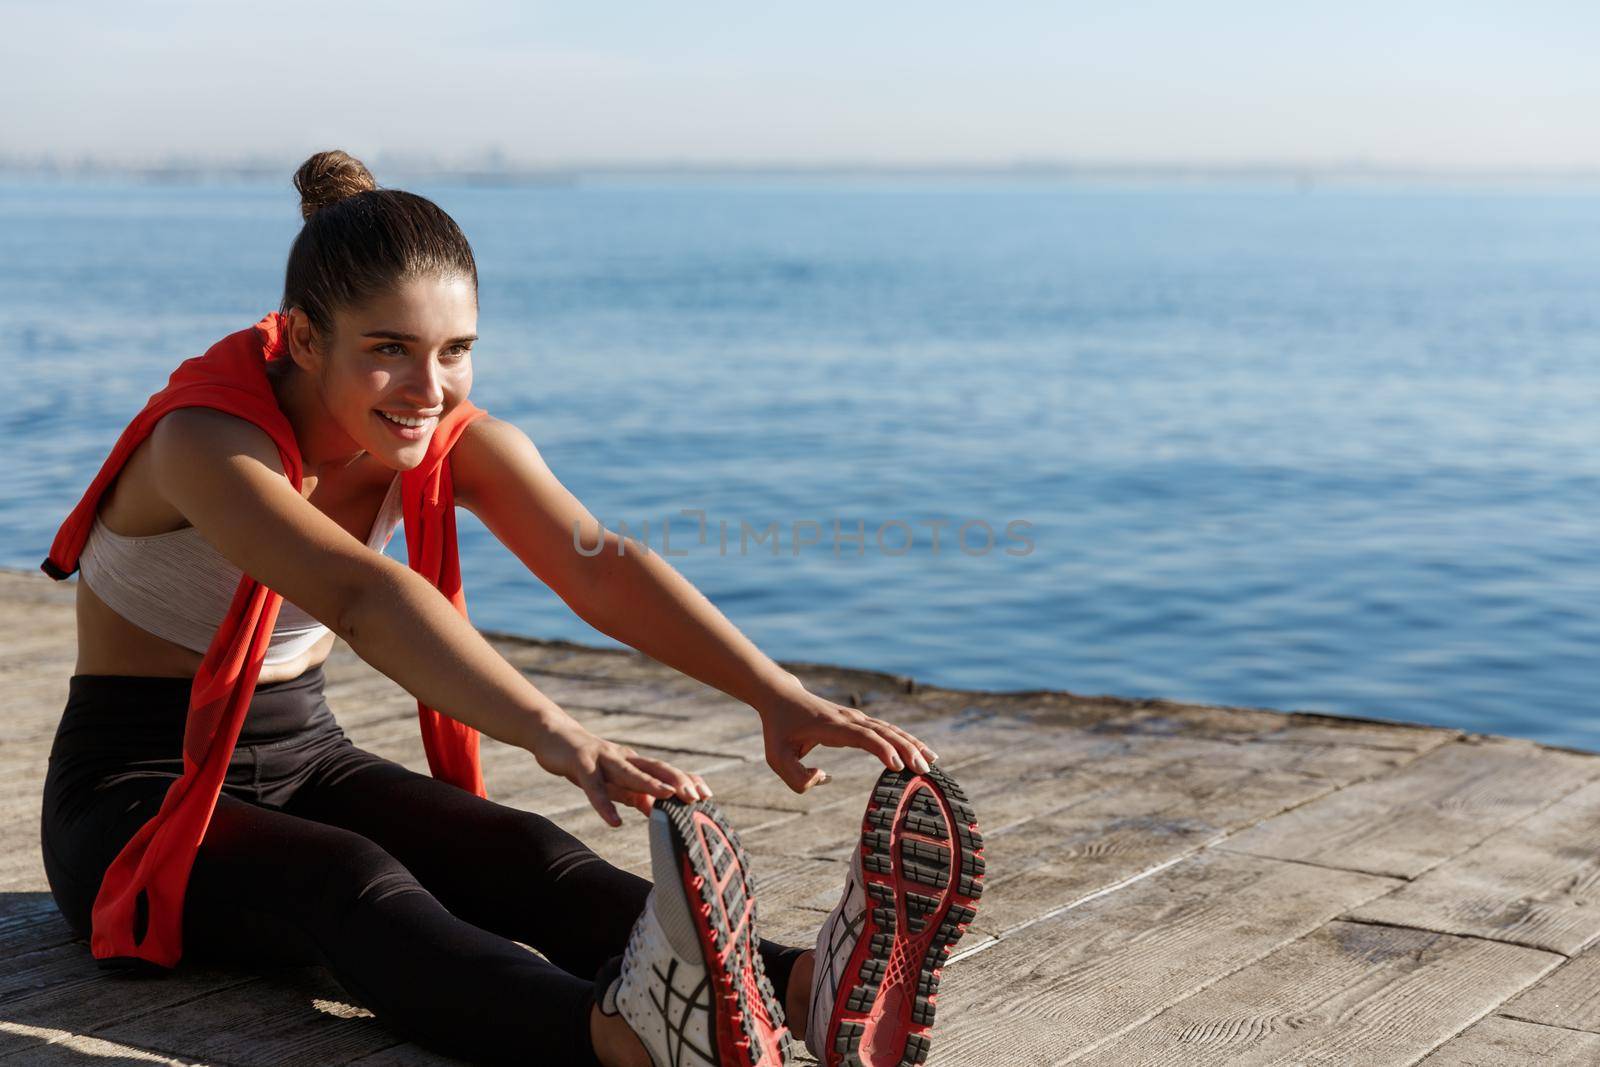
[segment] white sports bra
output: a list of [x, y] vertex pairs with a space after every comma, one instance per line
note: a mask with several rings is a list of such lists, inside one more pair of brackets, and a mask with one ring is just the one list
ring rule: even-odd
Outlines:
[[[128, 536], [112, 532], [97, 515], [79, 561], [81, 577], [101, 600], [129, 622], [157, 636], [198, 652], [205, 652], [226, 615], [243, 573], [218, 551], [192, 525], [156, 535]], [[330, 630], [285, 597], [270, 639], [264, 664], [284, 663], [306, 652]], [[403, 518], [400, 475], [396, 473], [366, 543], [380, 553]]]

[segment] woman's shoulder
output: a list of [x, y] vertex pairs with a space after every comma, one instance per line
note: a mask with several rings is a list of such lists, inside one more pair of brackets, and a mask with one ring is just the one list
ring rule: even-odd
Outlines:
[[234, 445], [259, 451], [249, 436], [253, 431], [271, 446], [266, 434], [243, 420], [212, 409], [180, 407], [160, 417], [144, 440], [134, 448], [97, 508], [97, 517], [111, 533], [126, 537], [147, 537], [179, 531], [192, 526], [184, 514], [162, 494], [163, 467], [185, 467], [198, 448], [209, 451]]
[[161, 487], [167, 478], [184, 476], [199, 464], [215, 462], [218, 456], [234, 455], [254, 458], [281, 472], [281, 461], [270, 435], [249, 421], [217, 409], [183, 406], [159, 417], [146, 439], [134, 449], [98, 508], [98, 517], [111, 532], [127, 537], [144, 537], [177, 531], [192, 525], [180, 509], [168, 500]]
[[214, 408], [195, 406], [175, 409], [162, 416], [151, 429], [147, 442], [163, 476], [178, 476], [196, 464], [228, 463], [240, 459], [257, 461], [279, 474], [284, 473], [284, 464], [275, 441], [267, 431], [245, 417]]
[[187, 406], [176, 408], [161, 415], [150, 429], [150, 437], [177, 448], [231, 446], [248, 448], [252, 453], [276, 455], [276, 447], [266, 431], [246, 417], [216, 408], [204, 406]]

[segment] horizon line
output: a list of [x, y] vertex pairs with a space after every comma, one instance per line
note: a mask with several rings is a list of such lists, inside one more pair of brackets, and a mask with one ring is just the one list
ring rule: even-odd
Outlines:
[[[1366, 161], [1190, 161], [1074, 160], [1066, 158], [1022, 158], [1011, 160], [934, 160], [889, 162], [866, 160], [716, 160], [668, 159], [628, 161], [601, 160], [530, 163], [497, 157], [452, 159], [380, 151], [371, 154], [369, 169], [389, 175], [420, 176], [505, 184], [573, 184], [586, 178], [657, 177], [835, 178], [839, 177], [1171, 179], [1200, 181], [1266, 179], [1306, 184], [1321, 181], [1419, 181], [1546, 183], [1600, 183], [1600, 166], [1524, 167], [1488, 166], [1452, 166]], [[172, 153], [163, 158], [139, 160], [95, 155], [31, 155], [0, 152], [0, 175], [36, 175], [66, 177], [122, 176], [171, 181], [206, 178], [287, 180], [299, 163], [267, 155], [204, 158]]]

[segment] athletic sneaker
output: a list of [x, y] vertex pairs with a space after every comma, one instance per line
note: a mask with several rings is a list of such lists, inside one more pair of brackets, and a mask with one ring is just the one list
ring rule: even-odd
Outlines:
[[878, 780], [866, 810], [859, 847], [852, 852], [844, 892], [818, 933], [806, 1044], [824, 1067], [907, 1067], [927, 1060], [938, 984], [944, 962], [975, 914], [985, 866], [976, 818], [961, 788], [936, 765], [930, 773], [884, 771]]
[[733, 831], [713, 802], [685, 803], [673, 798], [655, 801], [649, 824], [654, 884], [643, 913], [632, 929], [618, 975], [598, 1002], [602, 1014], [621, 1014], [640, 1038], [656, 1067], [781, 1067], [790, 1063], [789, 1034], [757, 950], [756, 915], [746, 858]]

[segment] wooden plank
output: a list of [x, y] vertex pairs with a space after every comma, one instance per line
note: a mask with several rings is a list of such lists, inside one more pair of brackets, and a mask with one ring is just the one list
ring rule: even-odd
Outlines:
[[0, 646], [0, 668], [9, 671], [22, 671], [41, 662], [76, 659], [76, 648], [72, 636], [73, 631], [61, 626], [51, 625], [34, 625], [23, 632], [10, 635]]
[[190, 1058], [169, 1056], [56, 1028], [38, 1027], [0, 1019], [0, 1047], [4, 1047], [6, 1037], [19, 1038], [19, 1045], [8, 1052], [0, 1052], [0, 1062], [17, 1067], [80, 1067], [85, 1059], [93, 1058], [120, 1065], [151, 1064], [175, 1067], [196, 1067], [197, 1061]]
[[75, 596], [75, 579], [59, 582], [49, 577], [35, 566], [21, 569], [6, 568], [0, 571], [0, 579], [4, 584], [0, 586], [7, 598], [18, 602], [43, 604], [64, 603], [70, 606]]
[[41, 853], [40, 831], [42, 802], [42, 770], [31, 786], [15, 783], [16, 796], [9, 796], [0, 806], [0, 893], [31, 893], [48, 889]]
[[406, 1043], [349, 1061], [344, 1067], [463, 1067], [466, 1061], [440, 1054], [411, 1043]]
[[1592, 948], [1568, 962], [1543, 980], [1502, 1007], [1499, 1013], [1515, 1018], [1537, 1023], [1600, 1034], [1600, 949]]
[[26, 745], [0, 745], [0, 806], [10, 799], [41, 790], [48, 767], [49, 746], [41, 742]]
[[1471, 935], [1574, 955], [1600, 936], [1600, 781], [1574, 792], [1542, 811], [1485, 839], [1481, 844], [1382, 899], [1372, 901], [1354, 913], [1353, 917], [1446, 932]]
[[1454, 737], [1458, 732], [1408, 723], [1342, 718], [1319, 713], [1285, 712], [1277, 709], [1188, 704], [1159, 699], [1125, 698], [1112, 695], [1089, 696], [1058, 690], [1000, 692], [951, 690], [933, 686], [921, 686], [914, 700], [932, 716], [957, 719], [970, 726], [983, 721], [1022, 722], [1043, 733], [1068, 728], [1143, 737], [1203, 736], [1222, 741], [1253, 744], [1271, 740], [1285, 730], [1338, 731], [1341, 745], [1375, 743], [1384, 747], [1410, 747], [1420, 752], [1437, 743], [1425, 737], [1432, 732]]
[[335, 717], [347, 731], [369, 724], [410, 716], [414, 722], [417, 714], [415, 699], [397, 683], [364, 664], [362, 673], [336, 681], [328, 680], [324, 687], [324, 696]]
[[1231, 740], [1250, 749], [1270, 748], [1278, 754], [1269, 762], [1300, 773], [1318, 775], [1346, 784], [1392, 772], [1424, 754], [1461, 738], [1460, 731], [1429, 727], [1404, 727], [1354, 721], [1344, 725], [1305, 716], [1284, 715], [1282, 724], [1273, 729]]
[[1439, 747], [1389, 775], [1351, 786], [1243, 832], [1222, 846], [1230, 850], [1363, 872], [1413, 878], [1600, 775], [1600, 759], [1544, 748], [1530, 742], [1503, 739], [1462, 740]]
[[[907, 686], [903, 677], [820, 664], [787, 664], [814, 693], [902, 724], [932, 744], [975, 800], [988, 840], [990, 879], [979, 917], [944, 982], [935, 1063], [1053, 1063], [1106, 1044], [1102, 1059], [1188, 1017], [1181, 1048], [1207, 1063], [1224, 1049], [1283, 1062], [1404, 1062], [1457, 1011], [1464, 1019], [1546, 953], [1490, 941], [1344, 920], [1316, 927], [1398, 884], [1391, 879], [1229, 852], [1255, 835], [1269, 850], [1293, 839], [1418, 881], [1389, 899], [1435, 884], [1458, 896], [1469, 918], [1534, 908], [1568, 951], [1584, 932], [1585, 856], [1600, 853], [1579, 831], [1595, 812], [1578, 808], [1531, 847], [1543, 860], [1505, 849], [1478, 868], [1453, 866], [1556, 799], [1600, 780], [1600, 759], [1415, 725], [1059, 692], [990, 693]], [[0, 888], [0, 956], [32, 986], [0, 985], [13, 1031], [0, 1024], [0, 1061], [103, 1053], [249, 1063], [359, 1060], [368, 1067], [456, 1063], [406, 1044], [347, 1047], [314, 1032], [319, 1008], [278, 977], [242, 978], [270, 992], [258, 1006], [249, 991], [207, 996], [203, 981], [176, 1010], [177, 1038], [165, 1036], [169, 1002], [148, 999], [165, 982], [108, 982], [53, 910], [38, 857], [37, 820], [46, 756], [72, 665], [75, 584], [0, 571], [0, 601], [17, 609], [0, 618], [0, 675], [10, 702], [0, 729]], [[741, 703], [634, 652], [489, 635], [497, 650], [591, 729], [706, 774], [750, 852], [765, 937], [807, 945], [838, 894], [867, 793], [882, 765], [856, 750], [817, 750], [807, 760], [834, 772], [835, 781], [802, 795], [791, 792], [764, 763], [757, 715]], [[649, 876], [648, 838], [640, 815], [625, 811], [623, 829], [605, 828], [576, 788], [539, 770], [529, 754], [485, 738], [484, 761], [494, 800], [544, 813], [619, 866]], [[330, 704], [357, 744], [427, 773], [410, 696], [339, 643], [327, 665]], [[1508, 1024], [1540, 1025], [1521, 1062], [1567, 1054], [1542, 1030], [1592, 1036], [1597, 966], [1581, 955], [1436, 1052], [1507, 1040]], [[239, 1036], [219, 1052], [202, 1012], [220, 1005]], [[313, 1024], [309, 1044], [270, 1044], [277, 1018]], [[150, 1038], [106, 1044], [94, 1027], [121, 1021]], [[1390, 948], [1338, 956], [1352, 937], [1375, 939]], [[1375, 1057], [1342, 1056], [1363, 1033]], [[1297, 1006], [1317, 989], [1334, 1009]], [[1418, 959], [1393, 949], [1434, 938]], [[335, 1016], [354, 1010], [333, 998], [319, 998]]]
[[62, 674], [40, 672], [37, 677], [31, 679], [19, 679], [5, 694], [6, 706], [19, 710], [32, 710], [40, 706], [51, 707], [58, 711], [64, 704], [68, 694], [70, 673]]
[[[30, 1027], [42, 1027], [87, 1034], [132, 1014], [184, 1003], [213, 991], [260, 980], [247, 975], [188, 964], [156, 979], [134, 978], [101, 970], [84, 942], [73, 942], [8, 959], [0, 972], [0, 1015], [7, 1021]], [[27, 1032], [5, 1031], [0, 1032], [0, 1054], [9, 1054], [38, 1044]], [[141, 1047], [180, 1051], [178, 1046], [133, 1042]]]
[[[1332, 787], [1323, 779], [1274, 771], [1178, 762], [1162, 772], [1141, 777], [1077, 778], [1052, 799], [1066, 807], [985, 835], [988, 880], [977, 928], [999, 933], [1199, 850], [1230, 832]], [[799, 828], [786, 825], [748, 836], [759, 851], [776, 852], [779, 838], [792, 840], [791, 851], [843, 861], [860, 832], [860, 804], [813, 811]], [[834, 878], [818, 886], [789, 885], [785, 896], [799, 906], [831, 908], [837, 889]]]
[[[985, 834], [989, 897], [980, 910], [979, 929], [1002, 932], [1140, 873], [1189, 854], [1233, 832], [1332, 790], [1336, 781], [1272, 766], [1279, 754], [1298, 762], [1292, 750], [1160, 739], [1144, 756], [1118, 751], [1076, 768], [1058, 766], [1047, 745], [1005, 750], [954, 771], [972, 798]], [[746, 843], [759, 851], [797, 850], [811, 856], [842, 858], [859, 835], [864, 794], [848, 801], [812, 808], [804, 824], [746, 836]], [[790, 887], [791, 900], [802, 906], [831, 907], [832, 883], [817, 888]]]
[[1461, 731], [1442, 727], [1378, 722], [1291, 713], [1285, 713], [1274, 727], [1251, 735], [1244, 740], [1251, 743], [1286, 744], [1309, 744], [1340, 749], [1356, 747], [1421, 754], [1460, 738]]
[[357, 1005], [324, 967], [273, 967], [271, 976], [219, 989], [180, 1003], [138, 1012], [113, 1023], [94, 1028], [94, 1036], [135, 1047], [234, 1064], [338, 1064], [400, 1043], [402, 1039]]
[[629, 723], [610, 726], [603, 737], [634, 747], [647, 746], [674, 752], [712, 753], [731, 756], [747, 761], [764, 761], [764, 741], [761, 725], [754, 712], [748, 712], [746, 718], [736, 719], [725, 716], [710, 717], [702, 720], [671, 720], [642, 715], [631, 715]]
[[1600, 1062], [1600, 1036], [1491, 1015], [1439, 1049], [1426, 1059], [1424, 1067], [1525, 1067], [1536, 1064], [1540, 1067], [1591, 1067]]
[[985, 890], [991, 897], [980, 910], [983, 927], [1000, 933], [1224, 839], [1232, 832], [1331, 789], [1326, 779], [1251, 768], [1191, 764], [1184, 761], [1157, 774], [1113, 782], [1076, 805], [985, 838], [985, 854], [991, 879]]
[[629, 648], [605, 648], [568, 641], [520, 637], [488, 630], [484, 635], [491, 645], [521, 668], [535, 670], [542, 675], [564, 677], [592, 682], [608, 680], [620, 684], [655, 683], [684, 678], [681, 674]]
[[1343, 911], [1392, 887], [1392, 880], [1354, 872], [1333, 871], [1255, 857], [1209, 851], [1112, 893], [1038, 922], [951, 966], [940, 991], [938, 1061], [970, 1067], [1056, 1064], [1138, 1024], [1202, 988], [1316, 928]]
[[[1115, 783], [1212, 779], [1217, 768], [1242, 781], [1253, 775], [1281, 774], [1285, 783], [1293, 781], [1283, 807], [1301, 803], [1335, 786], [1388, 772], [1417, 757], [1407, 751], [1355, 747], [1335, 762], [1325, 758], [1327, 746], [1319, 744], [1240, 744], [1187, 735], [1144, 737], [1065, 728], [1047, 732], [988, 722], [964, 729], [948, 723], [918, 728], [971, 797], [986, 836], [1053, 812], [1066, 810]], [[832, 762], [845, 762], [845, 773], [837, 781], [802, 798], [788, 791], [777, 778], [761, 779], [753, 767], [739, 787], [753, 790], [744, 798], [767, 805], [815, 812], [827, 803], [861, 804], [881, 765], [830, 750], [818, 750], [807, 760], [835, 771]], [[808, 848], [819, 854], [830, 854], [845, 845], [843, 841], [813, 839]], [[1224, 818], [1218, 824], [1236, 827], [1241, 823]], [[1320, 787], [1309, 778], [1326, 779]]]
[[1135, 1063], [1157, 1067], [1240, 1067], [1286, 1063], [1411, 1064], [1558, 964], [1560, 956], [1515, 946], [1406, 929], [1333, 921], [1221, 980], [1073, 1062], [1098, 1067]]
[[7, 687], [25, 681], [31, 681], [47, 673], [69, 678], [76, 665], [76, 648], [62, 648], [58, 642], [46, 649], [21, 655], [11, 659], [0, 658], [0, 685]]
[[615, 711], [649, 711], [649, 706], [673, 695], [663, 693], [660, 688], [646, 683], [575, 677], [546, 673], [538, 670], [524, 669], [523, 673], [537, 690], [561, 706], [578, 705]]
[[57, 629], [71, 635], [75, 626], [75, 608], [71, 598], [62, 604], [30, 604], [0, 592], [0, 597], [7, 606], [7, 611], [0, 614], [0, 648], [6, 647], [16, 638], [42, 630]]
[[68, 673], [50, 672], [34, 679], [7, 685], [4, 721], [0, 725], [0, 751], [9, 746], [27, 747], [42, 744], [47, 752], [66, 704], [69, 692]]
[[8, 614], [12, 620], [23, 623], [34, 623], [40, 628], [63, 626], [69, 633], [75, 632], [76, 617], [77, 587], [75, 583], [63, 589], [46, 590], [47, 596], [16, 595], [9, 591], [3, 598], [8, 607]]
[[0, 894], [0, 962], [32, 953], [68, 944], [74, 940], [74, 936], [49, 892], [12, 892]]
[[714, 688], [679, 674], [670, 688], [659, 684], [639, 683], [640, 693], [649, 692], [652, 698], [649, 703], [629, 708], [667, 719], [698, 721], [709, 718], [757, 724], [761, 723], [757, 711], [751, 706]]

